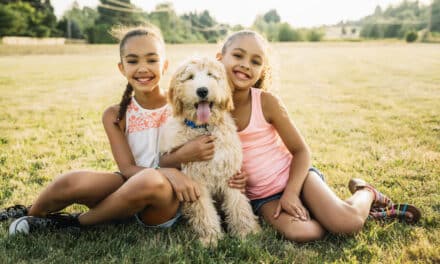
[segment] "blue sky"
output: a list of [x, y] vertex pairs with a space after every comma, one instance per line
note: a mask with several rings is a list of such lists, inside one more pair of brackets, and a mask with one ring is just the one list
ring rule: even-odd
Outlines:
[[[206, 0], [176, 0], [167, 2], [172, 2], [177, 13], [180, 14], [191, 11], [199, 11], [208, 10], [213, 17], [220, 23], [236, 24], [240, 24], [244, 26], [250, 26], [253, 22], [257, 14], [263, 14], [271, 9], [276, 9], [281, 17], [282, 21], [290, 23], [293, 27], [306, 27], [317, 26], [325, 24], [335, 24], [342, 20], [355, 20], [372, 13], [377, 5], [385, 8], [389, 5], [396, 5], [403, 0], [315, 0], [219, 0], [212, 1]], [[50, 0], [55, 10], [55, 14], [59, 17], [71, 6], [74, 0]], [[148, 12], [153, 10], [158, 3], [163, 3], [165, 0], [131, 0], [132, 3]], [[86, 6], [95, 7], [99, 4], [99, 0], [76, 0], [82, 6]], [[425, 4], [431, 3], [431, 0], [420, 0], [419, 2]]]

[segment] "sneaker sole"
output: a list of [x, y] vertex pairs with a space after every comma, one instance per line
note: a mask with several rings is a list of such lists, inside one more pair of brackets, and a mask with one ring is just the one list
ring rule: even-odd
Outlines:
[[30, 228], [28, 223], [26, 220], [31, 216], [25, 216], [20, 218], [19, 218], [12, 222], [10, 226], [9, 227], [9, 235], [12, 236], [13, 236], [20, 233], [23, 234], [29, 234]]

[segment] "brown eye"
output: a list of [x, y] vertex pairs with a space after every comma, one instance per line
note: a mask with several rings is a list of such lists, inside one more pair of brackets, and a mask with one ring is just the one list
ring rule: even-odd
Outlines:
[[191, 75], [188, 75], [186, 79], [185, 80], [185, 81], [192, 80], [194, 79], [194, 75], [193, 74], [189, 74]]
[[214, 79], [218, 80], [218, 77], [213, 74], [214, 73], [208, 72], [207, 75], [208, 76]]
[[257, 60], [252, 60], [252, 64], [257, 65], [261, 65], [261, 62]]

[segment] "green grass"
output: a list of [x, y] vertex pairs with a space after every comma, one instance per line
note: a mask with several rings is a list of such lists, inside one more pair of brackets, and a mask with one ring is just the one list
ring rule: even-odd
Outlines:
[[[26, 237], [8, 238], [7, 233], [8, 223], [0, 223], [0, 263], [57, 263], [61, 262], [110, 263], [293, 263], [349, 262], [354, 263], [440, 263], [440, 257], [440, 69], [440, 45], [369, 42], [354, 43], [318, 43], [274, 44], [273, 56], [278, 75], [277, 90], [312, 150], [314, 164], [326, 174], [327, 182], [343, 199], [349, 196], [347, 182], [352, 177], [361, 177], [377, 186], [396, 201], [414, 203], [422, 209], [423, 217], [419, 224], [410, 226], [397, 222], [383, 223], [368, 222], [362, 232], [354, 236], [341, 236], [329, 235], [322, 241], [305, 244], [287, 242], [266, 225], [263, 233], [243, 241], [229, 237], [221, 241], [217, 250], [202, 249], [184, 223], [171, 230], [147, 230], [134, 223], [96, 227], [82, 232], [45, 232]], [[15, 47], [0, 45], [0, 208], [17, 203], [30, 204], [46, 184], [59, 174], [73, 169], [84, 168], [106, 171], [116, 170], [100, 120], [105, 107], [118, 101], [124, 89], [124, 80], [117, 70], [118, 48], [114, 45], [98, 46], [77, 45], [54, 47]], [[190, 55], [215, 56], [217, 45], [171, 45], [167, 49], [172, 73], [182, 59]], [[163, 82], [164, 88], [170, 78], [168, 73]], [[85, 209], [77, 206], [68, 210]]]

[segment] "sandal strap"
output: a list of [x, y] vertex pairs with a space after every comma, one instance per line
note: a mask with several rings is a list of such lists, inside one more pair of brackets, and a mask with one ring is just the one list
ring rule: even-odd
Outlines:
[[[404, 204], [403, 207], [404, 208], [399, 208], [403, 205], [399, 204], [397, 206], [397, 213], [395, 213], [399, 216], [401, 216], [405, 217], [405, 213], [406, 213], [408, 208], [408, 204]], [[391, 207], [394, 209], [394, 206]]]
[[385, 208], [392, 207], [393, 205], [393, 203], [391, 199], [384, 194], [382, 193], [372, 186], [368, 184], [366, 185], [358, 186], [357, 190], [365, 189], [365, 188], [372, 192], [374, 197], [373, 198], [372, 208]]
[[397, 219], [405, 221], [408, 223], [413, 223], [418, 221], [420, 217], [420, 213], [419, 209], [414, 206], [404, 203], [406, 204], [393, 204], [392, 206], [383, 208], [375, 208], [370, 211], [368, 218], [376, 220], [390, 220]]

